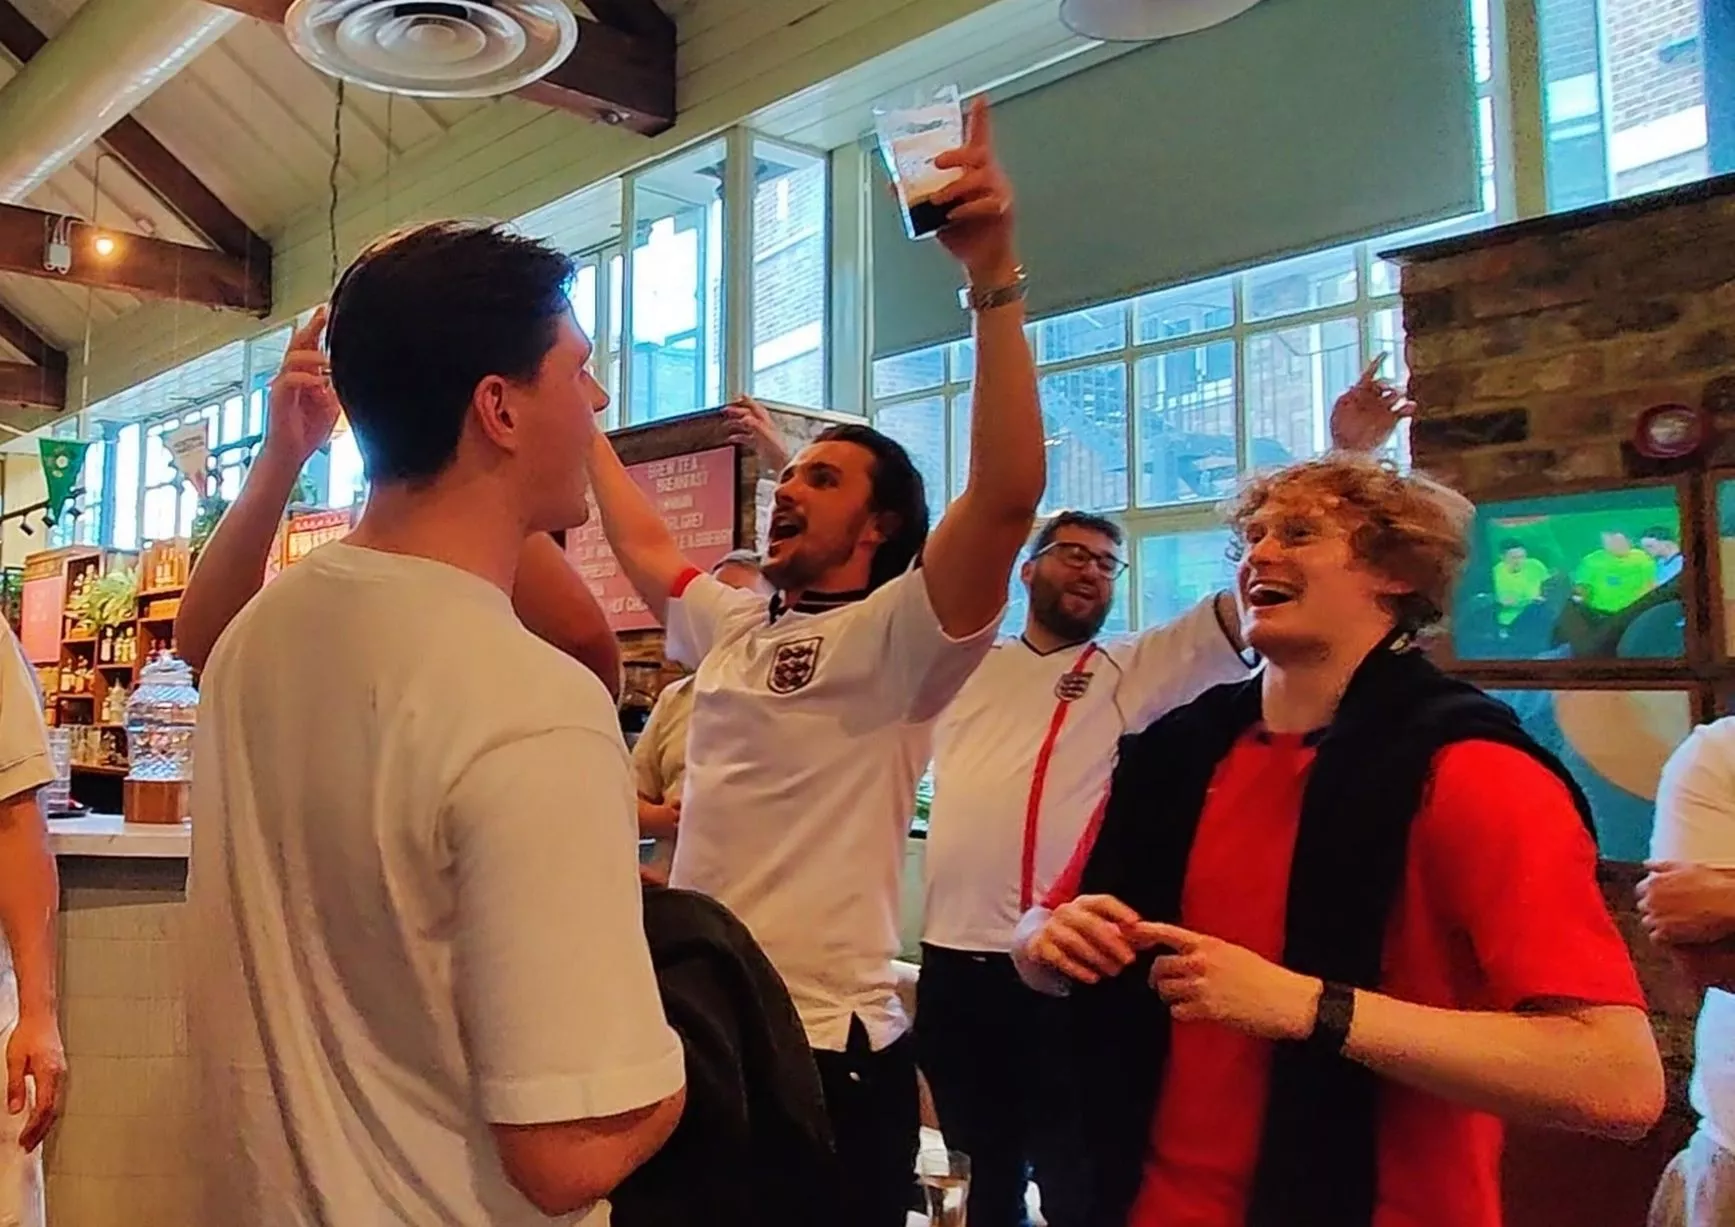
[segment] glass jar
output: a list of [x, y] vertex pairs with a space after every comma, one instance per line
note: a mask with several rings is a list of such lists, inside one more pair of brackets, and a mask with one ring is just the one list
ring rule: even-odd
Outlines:
[[130, 780], [185, 782], [191, 779], [193, 735], [197, 716], [198, 696], [190, 666], [170, 653], [161, 653], [140, 671], [139, 677], [125, 708]]

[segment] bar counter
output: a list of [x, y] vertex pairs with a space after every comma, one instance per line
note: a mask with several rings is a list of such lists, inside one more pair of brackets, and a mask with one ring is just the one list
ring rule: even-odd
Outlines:
[[48, 822], [61, 882], [59, 938], [61, 1025], [70, 1070], [62, 1119], [46, 1145], [48, 1227], [199, 1227], [194, 1208], [195, 1172], [189, 1160], [191, 1131], [198, 1127], [188, 1043], [181, 957], [190, 827], [126, 825], [118, 815], [94, 814]]

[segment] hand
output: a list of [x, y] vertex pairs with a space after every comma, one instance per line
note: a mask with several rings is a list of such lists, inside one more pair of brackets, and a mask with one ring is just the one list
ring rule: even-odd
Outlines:
[[1376, 452], [1389, 441], [1401, 419], [1413, 416], [1416, 406], [1398, 390], [1376, 376], [1387, 358], [1383, 353], [1365, 369], [1360, 379], [1338, 398], [1333, 408], [1329, 424], [1333, 446], [1339, 450], [1367, 453]]
[[34, 1099], [28, 1103], [30, 1115], [20, 1136], [19, 1145], [26, 1152], [35, 1150], [45, 1138], [60, 1113], [62, 1088], [66, 1072], [66, 1060], [56, 1018], [51, 1014], [22, 1014], [12, 1033], [5, 1052], [7, 1110], [15, 1116], [27, 1107], [26, 1076], [34, 1082]]
[[313, 453], [329, 441], [341, 411], [331, 380], [329, 359], [319, 346], [327, 318], [327, 307], [317, 308], [308, 323], [293, 334], [278, 374], [271, 384], [264, 449], [281, 455], [299, 471]]
[[993, 152], [986, 101], [979, 96], [973, 100], [966, 116], [966, 138], [963, 147], [942, 153], [935, 160], [935, 167], [962, 169], [963, 175], [934, 194], [935, 203], [949, 207], [947, 223], [936, 233], [939, 241], [964, 267], [972, 283], [992, 288], [1010, 282], [1018, 263], [1013, 253], [1013, 199], [1010, 185]]
[[670, 838], [677, 836], [681, 810], [680, 802], [677, 800], [665, 803], [643, 803], [640, 810], [640, 831], [645, 837]]
[[1266, 1040], [1302, 1040], [1313, 1032], [1322, 982], [1281, 967], [1240, 946], [1170, 925], [1145, 923], [1138, 925], [1132, 937], [1141, 948], [1163, 947], [1175, 953], [1158, 957], [1153, 963], [1149, 982], [1167, 1004], [1175, 1021], [1217, 1023]]
[[765, 467], [779, 476], [788, 463], [790, 453], [787, 445], [764, 406], [752, 398], [743, 396], [725, 406], [723, 411], [730, 421], [729, 438], [731, 442], [751, 447], [757, 453]]
[[1028, 957], [1080, 983], [1090, 984], [1119, 975], [1133, 960], [1136, 952], [1125, 931], [1141, 923], [1138, 914], [1115, 897], [1104, 895], [1085, 895], [1056, 908], [1029, 946]]
[[1636, 892], [1641, 922], [1648, 935], [1658, 943], [1687, 945], [1719, 941], [1735, 933], [1735, 871], [1693, 865], [1652, 862], [1647, 867], [1651, 872], [1639, 884]]

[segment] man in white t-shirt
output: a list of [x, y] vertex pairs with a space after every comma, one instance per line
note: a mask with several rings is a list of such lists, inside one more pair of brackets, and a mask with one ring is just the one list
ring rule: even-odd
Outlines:
[[1640, 913], [1649, 936], [1672, 951], [1705, 996], [1698, 1020], [1691, 1102], [1701, 1119], [1697, 1133], [1664, 1174], [1651, 1212], [1650, 1227], [1719, 1227], [1735, 1221], [1735, 718], [1725, 718], [1695, 730], [1665, 765], [1658, 790], [1650, 872], [1639, 888]]
[[764, 554], [764, 572], [779, 592], [771, 599], [733, 590], [692, 568], [608, 446], [593, 449], [592, 479], [607, 536], [627, 575], [667, 628], [669, 655], [696, 668], [681, 825], [670, 883], [714, 895], [746, 923], [788, 985], [818, 1062], [856, 1224], [866, 1227], [901, 1227], [911, 1198], [919, 1113], [913, 1049], [893, 974], [905, 842], [934, 719], [986, 653], [1001, 615], [1012, 563], [1027, 536], [1044, 484], [1043, 435], [1032, 360], [1023, 332], [1023, 278], [1012, 248], [1009, 190], [992, 156], [984, 108], [972, 111], [968, 145], [941, 158], [964, 173], [943, 194], [952, 219], [938, 240], [963, 266], [976, 319], [977, 363], [969, 482], [930, 537], [920, 476], [901, 445], [864, 425], [832, 427], [803, 449], [781, 475]]
[[66, 1063], [58, 1023], [56, 990], [55, 927], [58, 908], [58, 877], [37, 792], [55, 777], [35, 676], [10, 628], [0, 622], [0, 1047], [4, 1050], [6, 1102], [0, 1112], [0, 1222], [11, 1227], [45, 1227], [41, 1145], [58, 1113]]
[[[434, 222], [379, 241], [357, 258], [335, 290], [329, 327], [330, 377], [353, 425], [373, 485], [365, 515], [349, 539], [320, 548], [250, 602], [219, 637], [203, 678], [193, 801], [191, 1039], [201, 1075], [200, 1163], [208, 1194], [205, 1221], [265, 1227], [386, 1222], [414, 1227], [606, 1224], [608, 1194], [670, 1137], [684, 1105], [683, 1049], [663, 1013], [642, 928], [632, 784], [612, 702], [595, 675], [521, 626], [509, 596], [525, 539], [584, 521], [584, 459], [607, 398], [589, 374], [590, 345], [569, 312], [570, 260], [549, 248], [494, 227]], [[283, 374], [273, 396], [324, 381], [322, 370]]]

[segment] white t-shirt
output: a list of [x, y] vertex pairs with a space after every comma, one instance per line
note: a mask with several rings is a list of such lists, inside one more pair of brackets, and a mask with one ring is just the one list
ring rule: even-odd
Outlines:
[[[1735, 718], [1724, 718], [1696, 729], [1668, 761], [1660, 779], [1651, 849], [1652, 860], [1697, 864], [1720, 869], [1735, 869]], [[1735, 994], [1712, 988], [1707, 992], [1697, 1024], [1694, 1072], [1690, 1089], [1690, 1099], [1705, 1128], [1723, 1150], [1735, 1153]]]
[[1025, 840], [1033, 799], [1036, 803], [1032, 898], [1039, 901], [1064, 868], [1109, 785], [1118, 740], [1217, 684], [1244, 679], [1249, 670], [1220, 627], [1212, 598], [1175, 621], [1139, 635], [1039, 654], [1021, 637], [1002, 639], [948, 707], [934, 729], [934, 790], [925, 855], [926, 903], [923, 941], [949, 949], [1005, 953], [1021, 913]]
[[[0, 800], [7, 800], [26, 792], [34, 792], [54, 780], [55, 773], [43, 715], [43, 699], [33, 667], [26, 661], [19, 642], [7, 624], [0, 619]], [[13, 973], [10, 951], [4, 933], [0, 931], [0, 980], [10, 981]], [[15, 999], [12, 1006], [0, 1010], [0, 1027], [10, 1024], [16, 1009]]]
[[[488, 1125], [592, 1119], [650, 1106], [683, 1084], [683, 1049], [664, 1018], [643, 933], [630, 769], [611, 700], [595, 676], [521, 627], [505, 594], [474, 575], [439, 563], [337, 543], [324, 546], [262, 591], [221, 637], [204, 675], [196, 740], [189, 930], [198, 946], [189, 992], [189, 1025], [202, 1083], [200, 1145], [210, 1222], [282, 1227], [341, 1222], [429, 1227], [546, 1227], [550, 1223], [506, 1180]], [[606, 1225], [606, 1204], [558, 1221]]]
[[670, 884], [711, 894], [745, 922], [785, 980], [815, 1049], [844, 1050], [852, 1016], [860, 1018], [876, 1051], [908, 1030], [892, 967], [899, 942], [900, 881], [918, 781], [929, 754], [932, 721], [991, 648], [996, 619], [968, 639], [948, 639], [930, 603], [921, 570], [891, 580], [866, 598], [817, 612], [787, 611], [771, 622], [767, 599], [697, 575], [668, 606], [668, 652], [696, 670], [681, 823]]

